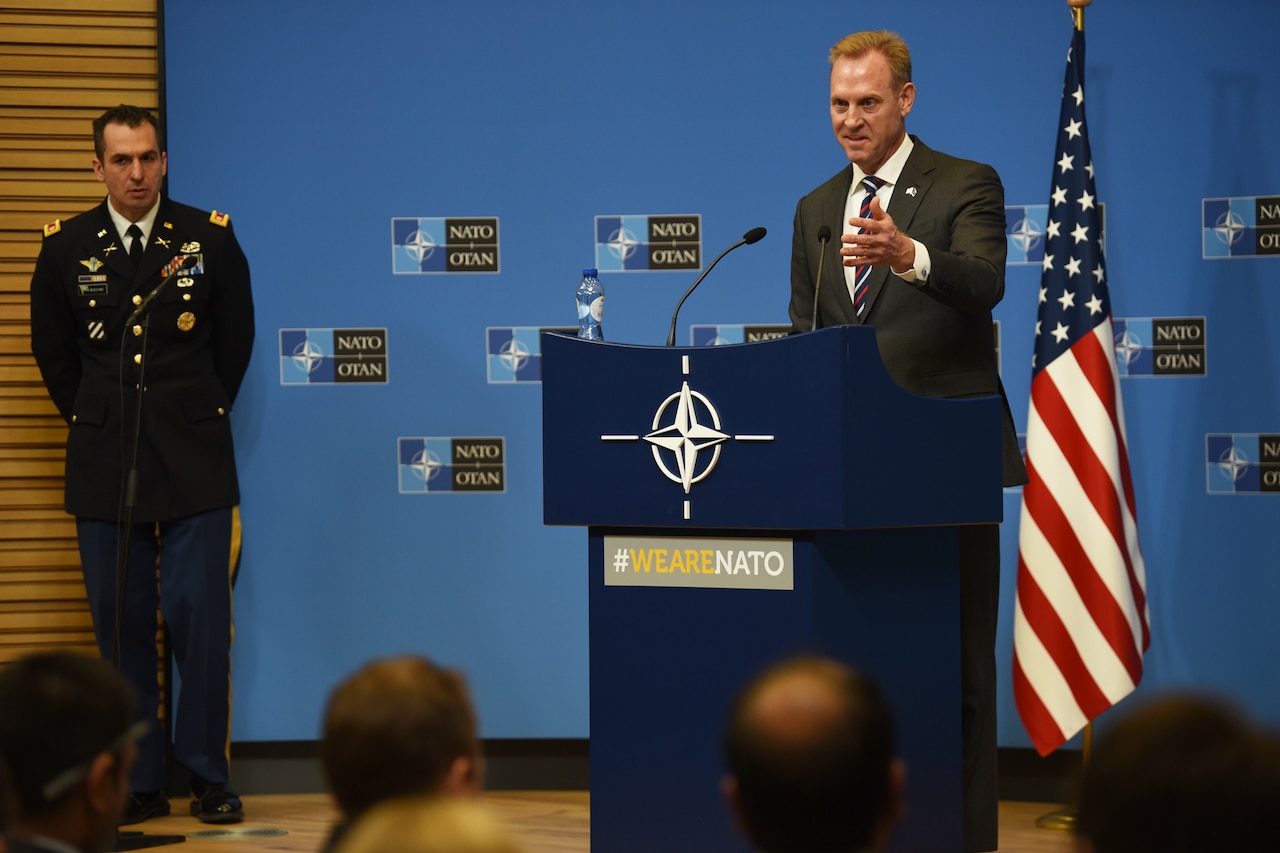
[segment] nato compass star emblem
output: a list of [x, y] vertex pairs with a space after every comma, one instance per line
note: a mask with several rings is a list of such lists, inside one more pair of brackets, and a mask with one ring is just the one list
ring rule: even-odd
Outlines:
[[[693, 486], [710, 476], [719, 461], [722, 445], [731, 440], [743, 442], [767, 442], [775, 440], [773, 435], [732, 434], [723, 431], [718, 411], [705, 395], [691, 388], [687, 377], [690, 373], [690, 356], [682, 355], [682, 372], [685, 377], [679, 390], [666, 397], [655, 410], [649, 433], [642, 436], [637, 434], [601, 435], [601, 441], [621, 442], [642, 441], [649, 443], [656, 466], [666, 478], [681, 486], [685, 495], [689, 495]], [[684, 519], [689, 520], [691, 516], [691, 502], [684, 500]]]
[[413, 232], [403, 245], [413, 259], [419, 263], [433, 255], [438, 244], [429, 232], [420, 229]]
[[1234, 445], [1221, 455], [1217, 464], [1220, 471], [1233, 482], [1240, 480], [1248, 469], [1250, 463], [1247, 455]]
[[498, 355], [499, 360], [510, 370], [513, 375], [528, 362], [531, 354], [527, 346], [514, 338], [501, 345]]
[[308, 374], [314, 372], [324, 360], [324, 353], [318, 346], [308, 340], [297, 345], [291, 357], [297, 366]]
[[1138, 335], [1127, 329], [1120, 335], [1116, 336], [1115, 349], [1117, 358], [1128, 368], [1142, 352], [1144, 347], [1142, 341]]
[[442, 462], [437, 454], [424, 448], [424, 449], [414, 454], [410, 463], [410, 467], [416, 477], [425, 482], [429, 482], [438, 476], [443, 466]]
[[1015, 245], [1021, 249], [1024, 255], [1029, 255], [1034, 249], [1038, 248], [1043, 238], [1043, 232], [1038, 223], [1029, 217], [1024, 216], [1010, 230], [1009, 235]]
[[639, 246], [640, 242], [632, 232], [624, 227], [620, 227], [609, 235], [606, 245], [612, 254], [619, 259], [625, 261], [635, 254]]
[[1215, 233], [1222, 242], [1229, 246], [1233, 245], [1241, 239], [1247, 226], [1242, 217], [1238, 214], [1229, 210], [1218, 217], [1213, 229]]

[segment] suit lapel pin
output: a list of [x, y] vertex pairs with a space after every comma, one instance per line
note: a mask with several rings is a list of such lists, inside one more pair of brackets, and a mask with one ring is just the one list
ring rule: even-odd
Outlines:
[[96, 236], [99, 238], [105, 237], [108, 232], [106, 229], [103, 229], [98, 232]]
[[169, 248], [171, 241], [157, 235], [153, 238], [156, 243], [164, 248]]
[[909, 186], [905, 191], [908, 196], [913, 197], [917, 196], [918, 190], [916, 186]]
[[115, 251], [120, 247], [117, 247], [113, 241], [111, 244], [103, 249], [103, 253], [108, 256], [114, 251]]

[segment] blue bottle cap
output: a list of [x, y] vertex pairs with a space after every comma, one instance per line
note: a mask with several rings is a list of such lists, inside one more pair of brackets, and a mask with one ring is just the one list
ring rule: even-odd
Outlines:
[[597, 276], [598, 270], [594, 268], [586, 268], [582, 270], [584, 276]]

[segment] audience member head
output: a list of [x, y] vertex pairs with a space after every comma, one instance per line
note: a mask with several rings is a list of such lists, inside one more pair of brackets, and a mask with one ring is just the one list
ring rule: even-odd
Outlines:
[[1132, 710], [1102, 734], [1086, 765], [1080, 789], [1076, 848], [1094, 853], [1197, 853], [1210, 850], [1250, 853], [1280, 849], [1280, 832], [1270, 823], [1280, 811], [1280, 737], [1263, 730], [1217, 699], [1182, 695], [1161, 698]]
[[424, 796], [393, 799], [371, 808], [355, 822], [337, 847], [337, 853], [520, 853], [522, 848], [510, 837], [492, 813], [478, 800]]
[[13, 837], [47, 836], [67, 843], [86, 853], [102, 850], [111, 840], [128, 798], [128, 774], [137, 756], [136, 739], [145, 727], [134, 722], [136, 702], [132, 689], [111, 666], [102, 660], [68, 652], [38, 653], [19, 660], [0, 670], [0, 754], [7, 763], [13, 792], [13, 812], [9, 815], [8, 834]]
[[893, 727], [889, 710], [878, 688], [871, 680], [835, 661], [819, 658], [801, 658], [777, 664], [746, 687], [734, 702], [726, 727], [724, 745], [728, 775], [723, 786], [740, 826], [758, 850], [812, 853], [882, 848], [899, 814], [906, 769], [893, 755]]
[[374, 661], [339, 684], [330, 696], [324, 720], [322, 759], [328, 783], [343, 814], [350, 820], [383, 800], [414, 794], [469, 794], [479, 792], [482, 768], [473, 709], [464, 678], [458, 673], [437, 666], [424, 658], [408, 656]]

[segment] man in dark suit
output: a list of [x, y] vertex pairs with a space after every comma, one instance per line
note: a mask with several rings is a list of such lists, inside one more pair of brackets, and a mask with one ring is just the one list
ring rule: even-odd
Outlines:
[[[915, 97], [908, 46], [893, 32], [862, 32], [844, 38], [831, 49], [830, 106], [833, 130], [851, 164], [799, 201], [794, 222], [790, 316], [794, 331], [808, 331], [816, 325], [867, 324], [875, 327], [880, 354], [888, 373], [906, 390], [929, 397], [1003, 396], [996, 360], [991, 309], [1003, 298], [1006, 247], [1003, 188], [992, 167], [938, 153], [905, 132], [905, 121]], [[964, 749], [966, 851], [993, 851], [997, 845], [996, 696], [994, 650], [1000, 567], [998, 526], [982, 525], [960, 529], [961, 593], [962, 722]], [[1007, 403], [1003, 428], [1003, 483], [1009, 486], [1027, 481]], [[829, 245], [818, 239], [824, 226], [840, 239]], [[820, 283], [816, 278], [822, 252], [828, 253]]]
[[10, 853], [31, 851], [97, 853], [108, 848], [128, 798], [128, 777], [138, 753], [136, 737], [149, 723], [134, 722], [136, 701], [129, 684], [104, 661], [68, 652], [42, 652], [25, 657], [0, 670], [0, 756], [9, 767], [14, 801], [4, 840]]
[[[254, 330], [248, 263], [224, 214], [204, 212], [160, 197], [168, 162], [154, 116], [143, 110], [121, 104], [94, 120], [94, 175], [107, 186], [107, 200], [84, 214], [48, 225], [31, 284], [31, 347], [53, 402], [68, 423], [65, 504], [76, 520], [81, 559], [99, 649], [110, 660], [116, 633], [117, 569], [121, 538], [128, 523], [127, 594], [120, 620], [120, 668], [140, 696], [140, 716], [154, 720], [159, 707], [156, 609], [165, 616], [181, 681], [173, 755], [187, 773], [195, 799], [191, 812], [209, 823], [243, 820], [241, 801], [229, 788], [230, 652], [232, 637], [231, 584], [239, 554], [238, 488], [229, 414], [249, 362]], [[157, 725], [141, 743], [126, 823], [168, 813], [164, 732]]]

